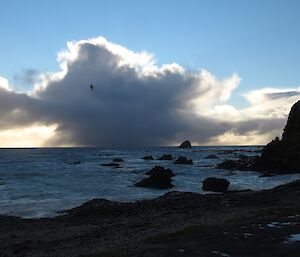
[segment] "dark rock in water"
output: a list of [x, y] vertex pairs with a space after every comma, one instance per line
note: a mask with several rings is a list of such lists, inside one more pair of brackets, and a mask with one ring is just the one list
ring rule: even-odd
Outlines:
[[147, 160], [154, 160], [153, 156], [151, 155], [147, 156], [142, 157], [142, 159]]
[[120, 158], [115, 158], [114, 157], [113, 162], [124, 162], [124, 160]]
[[193, 161], [191, 159], [187, 159], [186, 157], [179, 156], [181, 157], [179, 157], [175, 160], [174, 164], [180, 164], [193, 165]]
[[81, 161], [75, 161], [70, 164], [72, 164], [77, 165], [81, 163]]
[[163, 167], [159, 166], [155, 166], [155, 167], [150, 170], [151, 171], [146, 172], [146, 175], [165, 175], [170, 177], [175, 176], [175, 175], [171, 169], [166, 169]]
[[202, 187], [203, 191], [223, 192], [226, 192], [230, 184], [231, 183], [227, 180], [222, 178], [208, 177], [210, 178], [206, 178], [203, 182], [202, 181], [203, 185]]
[[218, 169], [235, 170], [256, 170], [255, 166], [259, 157], [257, 156], [247, 156], [243, 155], [239, 160], [226, 160], [219, 164], [217, 166]]
[[173, 182], [172, 181], [171, 177], [175, 175], [174, 174], [170, 169], [164, 169], [163, 167], [157, 166], [150, 171], [149, 170], [150, 177], [144, 179], [139, 182], [138, 182], [134, 185], [138, 187], [143, 187], [159, 189], [165, 189], [172, 188], [173, 186], [171, 182]]
[[172, 155], [168, 154], [163, 154], [162, 156], [157, 159], [160, 160], [172, 160], [173, 159]]
[[220, 154], [232, 154], [236, 151], [234, 150], [224, 150], [220, 151]]
[[205, 159], [218, 159], [219, 157], [213, 154], [206, 156]]
[[107, 163], [105, 164], [101, 164], [101, 166], [114, 167], [118, 167], [121, 165], [118, 163]]
[[216, 166], [218, 167], [216, 168], [223, 169], [232, 169], [232, 170], [237, 168], [237, 165], [235, 161], [233, 160], [226, 160], [224, 161]]
[[182, 143], [181, 144], [179, 147], [180, 148], [192, 148], [192, 146], [190, 142], [190, 141], [187, 140]]
[[275, 176], [275, 174], [269, 173], [264, 173], [258, 177], [271, 177]]

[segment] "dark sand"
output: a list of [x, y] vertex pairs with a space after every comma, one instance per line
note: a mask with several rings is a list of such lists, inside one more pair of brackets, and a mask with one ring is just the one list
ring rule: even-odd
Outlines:
[[172, 192], [153, 200], [141, 201], [134, 203], [120, 203], [103, 200], [94, 200], [71, 210], [66, 215], [51, 219], [22, 219], [4, 216], [0, 217], [0, 256], [88, 256], [93, 257], [146, 256], [190, 257], [197, 256], [235, 256], [239, 257], [256, 256], [272, 257], [281, 256], [300, 256], [300, 242], [290, 242], [286, 239], [292, 234], [300, 233], [300, 180], [271, 190], [256, 192], [241, 192], [221, 194], [206, 195]]

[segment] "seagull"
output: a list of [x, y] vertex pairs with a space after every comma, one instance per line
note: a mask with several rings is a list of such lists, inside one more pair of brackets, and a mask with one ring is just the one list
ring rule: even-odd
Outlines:
[[90, 87], [91, 91], [94, 91], [94, 87], [91, 83]]

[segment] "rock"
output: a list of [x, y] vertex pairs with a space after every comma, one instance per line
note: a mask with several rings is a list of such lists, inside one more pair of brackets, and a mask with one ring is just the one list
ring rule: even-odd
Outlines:
[[154, 160], [153, 156], [151, 155], [147, 156], [142, 157], [142, 159], [147, 160]]
[[192, 148], [192, 146], [190, 142], [190, 141], [187, 140], [182, 143], [181, 144], [179, 147], [180, 148]]
[[219, 157], [213, 154], [206, 156], [205, 159], [218, 159]]
[[219, 164], [217, 166], [218, 169], [235, 170], [245, 171], [246, 170], [257, 170], [256, 167], [256, 163], [259, 157], [257, 156], [247, 156], [243, 155], [239, 160], [226, 160]]
[[155, 167], [150, 170], [151, 171], [146, 172], [146, 175], [165, 175], [171, 177], [175, 176], [175, 175], [171, 169], [166, 169], [163, 167], [159, 166], [155, 166]]
[[281, 173], [300, 173], [300, 101], [296, 102], [291, 109], [281, 140], [277, 137], [264, 147], [262, 151], [261, 156], [256, 163], [256, 167], [258, 170], [270, 172]]
[[180, 164], [193, 165], [193, 161], [191, 159], [187, 159], [186, 157], [179, 156], [181, 157], [179, 157], [175, 160], [174, 164]]
[[208, 177], [210, 178], [206, 178], [203, 182], [202, 181], [203, 185], [202, 187], [203, 191], [223, 192], [225, 192], [227, 191], [230, 184], [231, 183], [227, 180], [222, 178]]
[[163, 167], [157, 166], [148, 172], [146, 173], [150, 174], [150, 177], [144, 179], [139, 182], [135, 183], [135, 186], [139, 187], [143, 187], [159, 189], [165, 189], [172, 188], [174, 185], [171, 183], [172, 181], [171, 177], [175, 175], [174, 174], [170, 169], [164, 169]]
[[114, 157], [113, 162], [124, 162], [124, 160], [120, 158], [115, 158]]
[[218, 168], [227, 169], [249, 170], [253, 170], [261, 172], [266, 175], [273, 174], [277, 174], [300, 173], [300, 100], [292, 106], [281, 140], [277, 137], [269, 143], [263, 148], [261, 152], [261, 156], [240, 156], [239, 160], [233, 161], [231, 160], [225, 161], [217, 166]]
[[70, 164], [72, 164], [77, 165], [81, 163], [81, 161], [75, 161]]
[[172, 155], [168, 154], [163, 154], [162, 156], [157, 159], [160, 160], [172, 160], [173, 159]]
[[101, 166], [114, 167], [118, 167], [121, 165], [118, 163], [107, 163], [105, 164], [101, 164]]
[[216, 166], [218, 167], [216, 168], [221, 169], [231, 169], [233, 170], [237, 168], [237, 165], [235, 161], [233, 160], [226, 160], [224, 161]]

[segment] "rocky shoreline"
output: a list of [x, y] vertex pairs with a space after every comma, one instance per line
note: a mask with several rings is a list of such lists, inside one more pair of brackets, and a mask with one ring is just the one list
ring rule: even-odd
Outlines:
[[268, 190], [254, 192], [250, 191], [203, 195], [194, 193], [187, 193], [172, 192], [152, 200], [139, 201], [132, 203], [122, 203], [99, 199], [92, 200], [78, 207], [67, 211], [62, 215], [55, 218], [43, 219], [23, 219], [15, 217], [0, 216], [0, 257], [17, 256], [87, 256], [91, 257], [156, 256], [265, 256], [299, 256], [300, 248], [300, 243], [288, 239], [300, 232], [300, 180], [291, 183]]
[[263, 148], [260, 156], [242, 156], [237, 160], [227, 160], [219, 164], [217, 167], [222, 169], [237, 170], [251, 170], [260, 172], [265, 175], [276, 174], [285, 174], [300, 173], [300, 101], [298, 101], [291, 108], [285, 128], [283, 130], [282, 138], [277, 137], [269, 143]]

